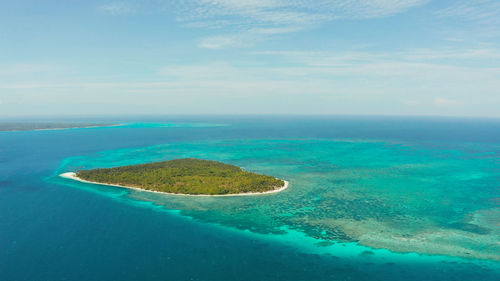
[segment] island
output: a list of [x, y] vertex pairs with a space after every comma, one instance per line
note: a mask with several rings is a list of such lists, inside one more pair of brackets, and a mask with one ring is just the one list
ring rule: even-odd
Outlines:
[[274, 177], [246, 171], [237, 166], [227, 164], [215, 161], [190, 158], [185, 158], [151, 163], [107, 168], [103, 168], [64, 173], [59, 176], [88, 183], [136, 189], [147, 191], [183, 195], [216, 196], [259, 195], [280, 192], [288, 187], [288, 182]]
[[52, 122], [0, 122], [0, 131], [30, 131], [53, 130], [76, 129], [86, 128], [109, 127], [119, 126], [122, 124], [98, 123], [82, 123], [60, 122], [56, 123]]

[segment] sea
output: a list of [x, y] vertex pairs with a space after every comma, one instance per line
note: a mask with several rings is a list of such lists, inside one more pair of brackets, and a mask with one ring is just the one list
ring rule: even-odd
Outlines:
[[[51, 120], [114, 123], [122, 126], [55, 130], [0, 132], [0, 281], [45, 280], [215, 280], [305, 280], [500, 280], [500, 119], [443, 117], [305, 116], [143, 116], [97, 117]], [[239, 166], [246, 170], [273, 176], [290, 181], [290, 188], [278, 193], [255, 196], [225, 197], [193, 197], [159, 194], [79, 182], [59, 177], [61, 173], [93, 168], [120, 166], [189, 157], [214, 160]]]

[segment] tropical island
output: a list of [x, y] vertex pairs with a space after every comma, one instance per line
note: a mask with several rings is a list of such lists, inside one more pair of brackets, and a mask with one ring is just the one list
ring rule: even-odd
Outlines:
[[24, 131], [47, 130], [58, 130], [71, 129], [84, 128], [107, 127], [118, 126], [121, 124], [99, 123], [84, 123], [62, 122], [4, 122], [0, 122], [0, 131]]
[[166, 161], [151, 163], [110, 168], [104, 168], [65, 173], [59, 176], [84, 182], [105, 185], [137, 189], [145, 191], [158, 192], [170, 194], [216, 196], [253, 195], [280, 192], [288, 187], [288, 182], [266, 175], [245, 171], [239, 167], [215, 161], [190, 158], [185, 158]]

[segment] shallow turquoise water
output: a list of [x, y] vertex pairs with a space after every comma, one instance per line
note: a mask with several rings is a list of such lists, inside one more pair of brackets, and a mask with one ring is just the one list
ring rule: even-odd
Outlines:
[[[275, 121], [221, 119], [203, 123], [199, 120], [187, 120], [163, 127], [160, 122], [122, 127], [61, 131], [8, 133], [0, 136], [1, 145], [10, 145], [8, 151], [3, 149], [0, 183], [0, 227], [0, 242], [7, 247], [8, 256], [0, 254], [0, 276], [8, 276], [7, 280], [40, 280], [39, 276], [53, 280], [62, 280], [79, 272], [81, 278], [68, 278], [78, 280], [119, 278], [124, 280], [143, 275], [148, 280], [411, 280], [496, 280], [500, 271], [499, 140], [499, 122], [460, 120], [424, 120], [302, 119], [293, 118]], [[57, 177], [59, 173], [81, 169], [133, 164], [181, 157], [192, 157], [217, 160], [288, 180], [290, 188], [278, 194], [251, 197], [201, 198], [163, 195], [81, 183]], [[54, 265], [19, 275], [20, 263], [40, 261], [51, 257]], [[57, 274], [52, 268], [65, 263], [54, 255], [66, 257], [92, 272], [78, 271], [73, 265]], [[101, 267], [97, 263], [105, 257], [109, 266]], [[132, 266], [122, 258], [136, 262]], [[29, 254], [39, 258], [30, 261]]]
[[[240, 166], [247, 170], [268, 174], [288, 180], [292, 184], [289, 189], [279, 194], [267, 196], [220, 198], [198, 198], [162, 195], [131, 191], [121, 192], [125, 196], [139, 200], [146, 200], [169, 209], [181, 210], [183, 214], [205, 221], [212, 222], [260, 233], [285, 233], [283, 227], [300, 231], [312, 237], [330, 241], [356, 242], [376, 248], [386, 248], [395, 251], [428, 253], [499, 260], [500, 254], [498, 225], [488, 223], [487, 219], [498, 219], [499, 212], [495, 201], [489, 199], [498, 197], [498, 176], [494, 170], [496, 160], [482, 157], [483, 152], [468, 145], [460, 146], [461, 150], [448, 150], [402, 142], [347, 140], [332, 140], [232, 140], [166, 144], [149, 147], [106, 151], [91, 155], [66, 159], [58, 172], [141, 163], [188, 157], [217, 160]], [[90, 186], [106, 194], [110, 188]]]

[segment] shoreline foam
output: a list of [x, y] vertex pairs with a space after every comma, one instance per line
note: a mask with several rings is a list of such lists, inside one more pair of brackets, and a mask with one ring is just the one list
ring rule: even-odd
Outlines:
[[89, 181], [82, 179], [76, 176], [76, 173], [72, 172], [68, 172], [58, 175], [63, 178], [75, 180], [80, 182], [101, 185], [118, 187], [132, 189], [140, 191], [157, 193], [171, 195], [187, 196], [208, 197], [218, 197], [241, 196], [245, 196], [264, 195], [276, 193], [280, 192], [288, 188], [290, 182], [283, 180], [285, 184], [278, 189], [262, 192], [254, 192], [231, 194], [216, 194], [212, 195], [208, 194], [192, 194], [172, 193], [159, 191], [149, 190], [144, 189], [135, 187], [121, 185], [115, 184], [102, 183]]

